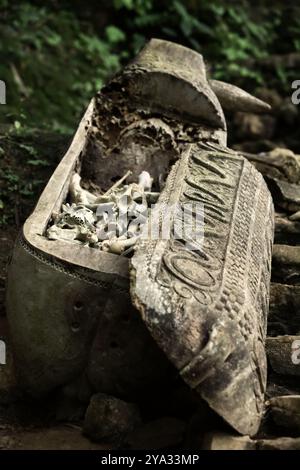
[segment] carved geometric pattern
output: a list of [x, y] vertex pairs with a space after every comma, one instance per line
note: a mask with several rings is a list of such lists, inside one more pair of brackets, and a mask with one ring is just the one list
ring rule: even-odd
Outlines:
[[[270, 195], [261, 176], [251, 164], [235, 152], [210, 142], [189, 145], [184, 148], [180, 159], [172, 169], [159, 202], [166, 204], [200, 202], [204, 203], [204, 239], [198, 250], [187, 250], [184, 240], [140, 240], [132, 261], [132, 297], [153, 336], [180, 372], [184, 380], [198, 391], [218, 413], [240, 432], [252, 434], [257, 430], [263, 410], [264, 396], [266, 381], [266, 359], [264, 347], [269, 291], [271, 252], [273, 233], [273, 208]], [[171, 223], [176, 226], [176, 216]]]

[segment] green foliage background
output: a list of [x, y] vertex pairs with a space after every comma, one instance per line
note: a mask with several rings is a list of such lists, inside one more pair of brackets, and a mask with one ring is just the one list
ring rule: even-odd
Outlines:
[[175, 41], [201, 51], [210, 65], [211, 73], [214, 77], [237, 83], [246, 82], [247, 89], [252, 89], [267, 82], [270, 86], [286, 92], [295, 74], [294, 70], [278, 68], [268, 77], [257, 63], [270, 55], [300, 51], [300, 7], [293, 3], [260, 1], [180, 0], [93, 0], [84, 2], [79, 0], [19, 1], [0, 0], [0, 78], [7, 83], [7, 105], [0, 107], [0, 124], [14, 125], [18, 129], [30, 126], [68, 133], [73, 131], [81, 114], [91, 97], [107, 78], [113, 74], [136, 53], [149, 37], [159, 37]]

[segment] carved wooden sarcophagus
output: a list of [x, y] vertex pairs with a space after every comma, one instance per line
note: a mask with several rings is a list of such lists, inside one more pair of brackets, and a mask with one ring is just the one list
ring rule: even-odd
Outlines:
[[[266, 383], [266, 361], [264, 344], [266, 332], [270, 274], [271, 247], [273, 234], [273, 209], [269, 194], [261, 175], [242, 157], [225, 148], [213, 143], [200, 143], [186, 147], [180, 160], [173, 168], [161, 196], [165, 203], [176, 201], [182, 207], [192, 201], [204, 201], [204, 228], [203, 243], [190, 249], [180, 239], [139, 241], [132, 262], [132, 297], [152, 335], [178, 369], [183, 379], [201, 395], [212, 407], [241, 433], [253, 434], [257, 431], [264, 408], [264, 394]], [[176, 224], [176, 216], [171, 223]]]
[[[72, 383], [75, 395], [83, 389], [85, 395], [98, 390], [134, 400], [142, 392], [163, 381], [170, 366], [167, 360], [152, 339], [131, 303], [129, 289], [128, 259], [79, 244], [73, 244], [64, 240], [49, 240], [45, 234], [54, 214], [60, 211], [61, 205], [68, 197], [70, 180], [75, 171], [81, 169], [86, 150], [89, 145], [93, 116], [96, 112], [95, 100], [93, 98], [80, 124], [69, 149], [54, 172], [42, 194], [33, 213], [26, 221], [14, 248], [8, 271], [7, 294], [7, 312], [19, 382], [28, 393], [38, 397], [60, 386]], [[105, 176], [117, 176], [105, 166]]]
[[[90, 389], [133, 399], [143, 390], [162, 384], [177, 370], [185, 382], [199, 393], [209, 405], [240, 433], [253, 434], [257, 431], [263, 411], [266, 376], [265, 341], [273, 225], [273, 210], [270, 195], [259, 173], [240, 155], [226, 147], [226, 125], [221, 105], [229, 109], [263, 111], [266, 105], [233, 86], [207, 80], [202, 56], [182, 46], [158, 40], [151, 40], [134, 60], [99, 93], [91, 103], [80, 125], [70, 148], [51, 178], [30, 218], [26, 221], [21, 238], [17, 243], [10, 266], [7, 299], [8, 315], [20, 380], [29, 392], [38, 394], [69, 383], [88, 384]], [[148, 221], [155, 220], [159, 232], [163, 224], [162, 207], [188, 208], [188, 225], [193, 225], [197, 215], [196, 203], [203, 207], [201, 232], [190, 242], [185, 235], [175, 236], [179, 225], [176, 212], [170, 218], [170, 236], [154, 238], [144, 231], [140, 234], [131, 259], [91, 247], [46, 238], [47, 228], [68, 198], [72, 176], [76, 171], [85, 180], [106, 191], [112, 183], [130, 169], [132, 182], [144, 169], [152, 175], [154, 187], [161, 195], [151, 211]], [[129, 292], [129, 272], [131, 280], [131, 299]]]

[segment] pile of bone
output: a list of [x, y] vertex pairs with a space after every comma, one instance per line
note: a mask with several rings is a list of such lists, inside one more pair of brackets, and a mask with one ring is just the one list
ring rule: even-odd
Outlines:
[[81, 187], [81, 177], [77, 172], [73, 175], [70, 184], [70, 203], [63, 204], [61, 213], [53, 216], [53, 223], [47, 230], [46, 236], [51, 240], [63, 240], [92, 247], [111, 253], [127, 255], [131, 253], [137, 240], [141, 236], [144, 225], [148, 219], [152, 204], [157, 201], [159, 193], [151, 193], [152, 179], [149, 173], [144, 171], [139, 175], [138, 183], [123, 184], [132, 172], [129, 171], [108, 190], [103, 194], [97, 196]]

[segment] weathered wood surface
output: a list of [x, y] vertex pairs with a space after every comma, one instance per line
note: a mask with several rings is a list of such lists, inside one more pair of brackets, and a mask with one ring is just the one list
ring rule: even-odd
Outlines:
[[257, 431], [264, 408], [264, 394], [266, 383], [266, 360], [264, 346], [268, 300], [271, 252], [273, 233], [273, 208], [270, 196], [262, 177], [253, 166], [235, 152], [212, 143], [200, 143], [184, 147], [181, 159], [172, 169], [159, 202], [166, 204], [178, 204], [182, 206], [191, 201], [203, 202], [205, 214], [203, 246], [195, 251], [189, 251], [181, 240], [140, 240], [132, 261], [132, 273], [131, 291], [133, 300], [154, 338], [179, 370], [182, 377], [189, 385], [197, 390], [210, 406], [240, 432], [246, 434], [253, 434]]

